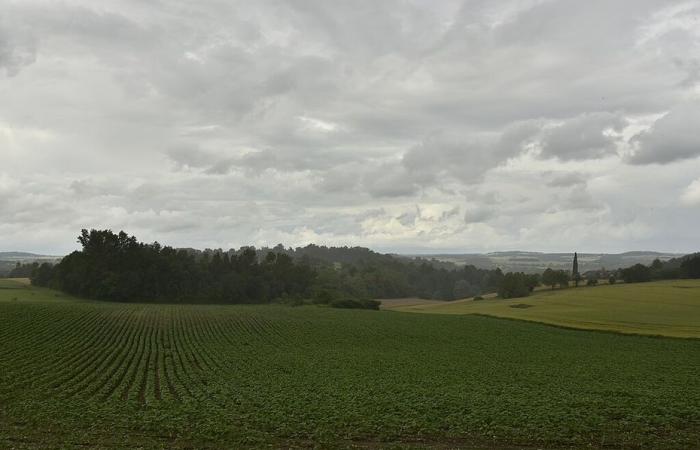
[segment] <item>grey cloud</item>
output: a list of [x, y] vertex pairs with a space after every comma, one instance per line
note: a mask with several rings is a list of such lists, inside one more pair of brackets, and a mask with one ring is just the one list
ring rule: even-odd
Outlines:
[[[319, 149], [311, 149], [301, 154], [286, 150], [277, 150], [236, 151], [225, 152], [221, 150], [217, 152], [201, 150], [195, 146], [180, 146], [170, 149], [166, 152], [169, 158], [175, 163], [178, 170], [182, 170], [190, 168], [198, 169], [209, 175], [225, 175], [238, 168], [255, 173], [260, 173], [268, 169], [272, 169], [283, 172], [292, 172], [329, 170], [352, 161], [348, 155], [329, 152]], [[342, 180], [348, 178], [341, 175]]]
[[584, 174], [577, 172], [568, 172], [570, 173], [556, 174], [547, 174], [552, 177], [546, 182], [547, 186], [558, 188], [559, 187], [569, 187], [579, 185], [583, 185], [587, 183], [587, 178]]
[[479, 206], [468, 207], [465, 213], [464, 218], [464, 222], [468, 224], [485, 222], [492, 218], [496, 216], [496, 211], [493, 207], [481, 205], [477, 205]]
[[100, 191], [89, 183], [83, 180], [75, 180], [70, 184], [70, 188], [78, 195], [84, 196], [87, 195], [97, 195]]
[[25, 229], [30, 229], [40, 226], [52, 227], [75, 222], [78, 205], [69, 201], [60, 201], [61, 198], [70, 198], [70, 193], [66, 187], [53, 180], [47, 183], [51, 189], [47, 189], [45, 184], [34, 181], [19, 183], [11, 179], [5, 181], [0, 174], [0, 195], [3, 199], [0, 203], [2, 208], [3, 226], [8, 227], [15, 227], [20, 230]]
[[360, 221], [367, 219], [375, 218], [385, 216], [387, 213], [384, 208], [375, 208], [373, 209], [365, 210], [361, 212], [356, 215], [356, 219]]
[[350, 192], [357, 186], [360, 181], [361, 173], [361, 169], [358, 165], [343, 165], [335, 167], [323, 173], [320, 179], [317, 183], [317, 187], [323, 192], [329, 193], [346, 192]]
[[[608, 2], [604, 0], [593, 0], [584, 5], [571, 1], [548, 1], [530, 2], [531, 7], [522, 9], [518, 14], [502, 24], [499, 30], [499, 38], [502, 43], [537, 44], [546, 46], [564, 44], [572, 51], [584, 53], [613, 54], [621, 53], [635, 43], [635, 35], [640, 20], [649, 20], [651, 14], [669, 3], [662, 0], [639, 0], [634, 3], [635, 8], [631, 8], [623, 2]], [[579, 39], [581, 33], [586, 33], [586, 40]], [[595, 24], [595, 32], [590, 31]], [[575, 15], [571, 14], [572, 10], [576, 11]]]
[[634, 141], [638, 147], [634, 154], [629, 157], [629, 161], [633, 164], [648, 164], [653, 163], [664, 164], [679, 160], [697, 157], [700, 153], [700, 135], [697, 128], [700, 123], [700, 103], [694, 102], [679, 105], [657, 120], [649, 130], [635, 136]]
[[182, 145], [178, 145], [167, 150], [166, 153], [170, 160], [173, 160], [179, 169], [190, 168], [202, 168], [211, 167], [220, 162], [220, 157], [214, 154], [209, 153], [202, 150], [196, 146]]
[[450, 176], [471, 183], [476, 183], [480, 181], [484, 171], [494, 166], [498, 161], [496, 156], [486, 143], [441, 133], [437, 133], [428, 137], [419, 144], [408, 150], [403, 157], [403, 165], [416, 179], [425, 184], [431, 184], [436, 182], [443, 176]]
[[604, 203], [597, 201], [585, 188], [579, 187], [573, 187], [565, 198], [566, 205], [560, 209], [563, 210], [598, 210], [604, 208]]
[[[521, 8], [493, 26], [487, 25], [489, 15], [498, 19], [497, 9], [516, 9], [513, 4], [496, 3], [476, 13], [472, 2], [465, 3], [446, 38], [431, 59], [431, 64], [441, 65], [440, 58], [449, 56], [458, 63], [444, 64], [443, 81], [454, 83], [453, 103], [460, 103], [462, 93], [469, 93], [469, 99], [478, 101], [480, 108], [462, 108], [456, 113], [473, 112], [469, 122], [488, 119], [513, 121], [542, 117], [562, 119], [601, 109], [610, 111], [623, 110], [636, 113], [649, 113], [662, 108], [665, 102], [678, 100], [668, 89], [658, 89], [653, 86], [667, 85], [669, 74], [680, 73], [669, 58], [649, 57], [660, 51], [656, 40], [637, 46], [642, 27], [651, 21], [653, 14], [669, 3], [658, 0], [637, 2], [632, 9], [626, 2], [608, 2], [599, 0], [584, 4], [571, 1], [519, 2]], [[479, 61], [480, 73], [489, 73], [492, 78], [486, 83], [479, 77], [474, 77], [473, 61]], [[658, 69], [662, 66], [668, 69], [664, 76]]]
[[346, 155], [325, 151], [322, 149], [310, 149], [302, 153], [291, 152], [276, 150], [266, 150], [249, 152], [240, 157], [235, 160], [234, 164], [241, 167], [257, 170], [262, 170], [270, 168], [285, 171], [300, 171], [309, 170], [328, 169], [349, 161], [351, 159]]
[[382, 2], [363, 1], [353, 4], [318, 2], [292, 2], [288, 6], [300, 28], [310, 33], [314, 39], [324, 43], [329, 48], [340, 50], [346, 55], [356, 58], [374, 57], [390, 54], [413, 54], [427, 47], [434, 36], [434, 29], [426, 25], [437, 23], [441, 18], [439, 8], [425, 10], [418, 5], [392, 0]]
[[609, 130], [620, 132], [626, 123], [623, 117], [618, 114], [602, 112], [586, 114], [573, 118], [554, 128], [545, 132], [541, 144], [542, 149], [540, 156], [544, 158], [556, 157], [561, 160], [580, 160], [600, 158], [615, 153], [617, 137], [604, 134]]
[[681, 88], [691, 89], [695, 87], [700, 81], [700, 58], [687, 60], [677, 59], [674, 61], [680, 69], [685, 71], [687, 75], [678, 83]]
[[417, 219], [418, 215], [416, 211], [411, 211], [413, 212], [407, 212], [402, 214], [397, 217], [397, 219], [402, 225], [406, 226], [413, 225]]
[[84, 198], [106, 196], [119, 196], [124, 195], [125, 191], [124, 185], [120, 183], [99, 181], [95, 181], [88, 178], [71, 181], [69, 189], [79, 197]]
[[[73, 0], [61, 3], [30, 0], [4, 3], [0, 31], [0, 131], [0, 213], [3, 219], [0, 247], [50, 245], [58, 239], [73, 243], [75, 230], [83, 226], [126, 227], [145, 239], [167, 239], [174, 244], [217, 247], [269, 240], [286, 243], [326, 238], [389, 249], [404, 247], [570, 247], [570, 236], [555, 230], [576, 228], [578, 235], [594, 234], [601, 246], [640, 242], [612, 232], [627, 208], [660, 211], [662, 203], [695, 180], [700, 169], [691, 129], [700, 111], [678, 105], [696, 96], [700, 34], [690, 20], [698, 7], [659, 0], [619, 1], [458, 1], [254, 2], [244, 1], [154, 2]], [[651, 228], [649, 242], [679, 247], [696, 238], [688, 227], [651, 216], [637, 219], [639, 235]], [[666, 110], [671, 112], [631, 143], [636, 150], [629, 160], [612, 157], [627, 144], [602, 132]], [[663, 217], [681, 216], [690, 223], [700, 220], [693, 208], [669, 209]], [[657, 188], [665, 194], [648, 199], [661, 176], [677, 181]], [[684, 165], [646, 167], [646, 163], [682, 160]], [[433, 219], [410, 216], [417, 204]], [[579, 176], [575, 165], [592, 157]], [[381, 217], [363, 217], [365, 211], [382, 211]], [[395, 237], [396, 220], [403, 224], [401, 237]], [[538, 218], [552, 204], [556, 213]], [[52, 215], [41, 223], [42, 208]]]
[[35, 38], [27, 31], [20, 28], [10, 27], [0, 18], [0, 69], [4, 69], [6, 75], [12, 77], [18, 74], [22, 68], [35, 62], [37, 53], [37, 43]]
[[444, 221], [449, 219], [458, 215], [460, 211], [460, 208], [456, 206], [456, 207], [442, 213], [440, 217], [440, 221]]
[[413, 175], [416, 182], [422, 184], [436, 184], [444, 177], [450, 177], [467, 184], [478, 184], [486, 172], [523, 152], [525, 143], [540, 129], [533, 123], [517, 123], [508, 127], [499, 134], [489, 133], [474, 137], [464, 136], [442, 132], [434, 133], [430, 135], [417, 145], [411, 148], [404, 154], [403, 163], [407, 170]]
[[527, 144], [532, 143], [541, 129], [542, 125], [539, 121], [528, 121], [524, 122], [517, 122], [506, 127], [500, 137], [495, 147], [497, 154], [503, 159], [515, 156], [522, 152]]
[[227, 158], [229, 159], [223, 159], [215, 163], [206, 169], [204, 173], [211, 175], [223, 175], [229, 173], [235, 164], [235, 159]]
[[373, 197], [396, 197], [409, 196], [414, 194], [418, 191], [419, 187], [413, 178], [411, 174], [407, 173], [399, 163], [386, 163], [366, 172], [363, 177], [362, 184], [365, 190]]

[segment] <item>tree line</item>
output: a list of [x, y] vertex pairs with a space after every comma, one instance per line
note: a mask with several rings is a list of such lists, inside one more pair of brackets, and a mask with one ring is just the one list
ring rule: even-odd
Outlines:
[[[626, 283], [633, 283], [672, 279], [700, 278], [700, 253], [695, 253], [663, 262], [658, 259], [654, 260], [651, 265], [636, 264], [629, 267], [610, 272], [606, 271], [592, 271], [586, 280], [588, 286], [597, 285], [600, 277], [604, 275], [609, 284], [615, 284], [619, 278]], [[558, 288], [567, 288], [572, 280], [577, 283], [583, 279], [576, 271], [556, 270], [548, 268], [541, 274], [509, 273], [503, 277], [503, 282], [499, 284], [497, 292], [500, 298], [511, 298], [528, 296], [537, 286], [542, 285], [548, 286], [552, 289]]]
[[82, 249], [73, 252], [54, 265], [48, 263], [19, 266], [15, 270], [23, 276], [30, 276], [33, 284], [57, 289], [80, 297], [127, 302], [142, 301], [196, 303], [260, 303], [281, 302], [300, 303], [306, 300], [338, 307], [378, 309], [376, 298], [418, 297], [432, 299], [450, 300], [495, 291], [505, 277], [501, 271], [480, 269], [471, 266], [446, 268], [425, 260], [404, 260], [357, 247], [345, 248], [310, 246], [294, 249], [285, 249], [281, 246], [260, 250], [250, 247], [227, 251], [211, 250], [176, 249], [157, 243], [143, 243], [123, 231], [115, 233], [110, 230], [82, 230], [78, 240]]
[[[495, 292], [502, 298], [525, 297], [541, 284], [552, 287], [568, 287], [572, 274], [563, 270], [546, 269], [542, 274], [504, 273], [499, 269], [480, 269], [470, 265], [460, 267], [453, 264], [417, 258], [411, 259], [381, 254], [359, 247], [328, 247], [313, 245], [294, 249], [281, 246], [259, 249], [244, 247], [237, 250], [211, 250], [177, 249], [157, 243], [143, 243], [122, 231], [116, 234], [110, 230], [82, 230], [78, 240], [82, 248], [68, 255], [55, 265], [47, 263], [18, 265], [9, 275], [15, 277], [30, 277], [33, 284], [57, 289], [80, 297], [118, 301], [142, 301], [194, 303], [260, 303], [281, 302], [300, 304], [307, 301], [339, 307], [377, 309], [379, 304], [373, 299], [411, 297], [442, 300], [453, 300]], [[649, 267], [639, 264], [610, 273], [610, 282], [614, 283], [618, 277], [628, 283], [673, 278], [700, 278], [700, 253], [664, 262], [656, 260]], [[590, 277], [587, 284], [595, 284], [598, 277]]]
[[109, 230], [82, 230], [78, 240], [83, 248], [66, 256], [57, 265], [41, 264], [32, 275], [32, 283], [41, 286], [47, 286], [78, 296], [97, 299], [121, 301], [207, 302], [222, 303], [264, 303], [280, 297], [306, 295], [315, 273], [307, 265], [294, 263], [287, 255], [271, 253], [260, 262], [254, 251], [247, 249], [236, 255], [218, 254], [198, 258], [190, 252], [161, 245], [157, 242], [146, 244], [123, 232], [115, 233]]
[[692, 278], [700, 278], [700, 253], [695, 253], [678, 258], [674, 258], [664, 262], [656, 259], [648, 266], [641, 264], [637, 264], [619, 271], [621, 278], [626, 282], [644, 282], [656, 280]]

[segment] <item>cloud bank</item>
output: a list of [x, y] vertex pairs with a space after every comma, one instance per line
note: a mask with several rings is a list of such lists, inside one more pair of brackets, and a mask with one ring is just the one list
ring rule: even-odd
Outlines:
[[660, 0], [578, 2], [571, 0], [487, 1], [278, 2], [217, 1], [148, 3], [126, 0], [104, 3], [0, 0], [0, 217], [0, 249], [61, 253], [73, 250], [80, 227], [124, 228], [144, 240], [159, 240], [173, 245], [224, 248], [246, 245], [303, 244], [361, 245], [396, 252], [523, 250], [563, 251], [698, 250], [696, 226], [700, 219], [696, 190], [700, 163], [700, 4]]

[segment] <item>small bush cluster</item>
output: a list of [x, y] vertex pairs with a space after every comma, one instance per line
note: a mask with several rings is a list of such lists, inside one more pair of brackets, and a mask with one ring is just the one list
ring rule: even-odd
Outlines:
[[540, 276], [537, 274], [528, 274], [517, 272], [510, 272], [505, 274], [498, 288], [498, 295], [502, 298], [506, 299], [510, 298], [525, 297], [529, 295], [540, 282]]
[[334, 308], [359, 309], [379, 310], [380, 302], [376, 300], [367, 300], [345, 299], [340, 300], [333, 300], [329, 305]]

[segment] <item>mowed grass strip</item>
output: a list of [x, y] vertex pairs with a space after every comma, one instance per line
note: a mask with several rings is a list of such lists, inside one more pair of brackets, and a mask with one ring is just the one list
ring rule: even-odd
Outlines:
[[390, 309], [397, 311], [456, 315], [477, 314], [532, 321], [575, 328], [613, 331], [625, 333], [692, 338], [700, 338], [700, 280], [669, 280], [659, 282], [607, 285], [550, 290], [539, 290], [529, 297], [505, 300], [493, 298], [476, 301], [471, 300], [402, 306]]
[[45, 289], [0, 290], [0, 441], [0, 448], [139, 448], [382, 447], [504, 448], [537, 447], [700, 448], [700, 340], [666, 339], [562, 329], [537, 324], [473, 316], [421, 315], [379, 311], [356, 311], [314, 307], [121, 304], [75, 300]]

